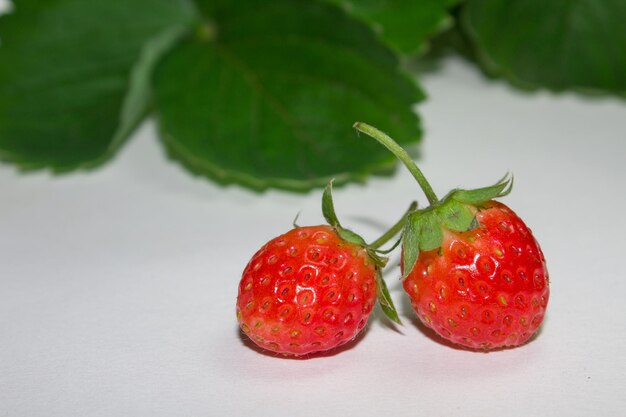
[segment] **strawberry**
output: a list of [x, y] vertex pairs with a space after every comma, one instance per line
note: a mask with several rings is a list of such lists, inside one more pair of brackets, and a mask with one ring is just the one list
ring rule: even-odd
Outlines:
[[366, 324], [376, 298], [376, 266], [369, 258], [364, 248], [345, 241], [329, 226], [322, 225], [294, 229], [269, 241], [253, 257], [245, 269], [240, 283], [237, 304], [237, 314], [241, 328], [257, 345], [275, 352], [298, 355], [327, 350], [352, 340]]
[[[330, 183], [323, 194], [323, 212], [330, 225], [297, 227], [269, 241], [251, 259], [243, 272], [239, 287], [237, 302], [237, 319], [242, 330], [254, 343], [263, 348], [280, 354], [299, 356], [331, 349], [352, 340], [365, 326], [378, 296], [383, 310], [391, 320], [400, 322], [382, 277], [381, 270], [387, 260], [377, 254], [377, 249], [372, 245], [367, 245], [362, 238], [339, 224], [332, 205], [331, 187]], [[400, 221], [388, 234], [396, 234], [402, 226]]]
[[453, 190], [440, 201], [419, 169], [406, 152], [383, 132], [366, 124], [358, 123], [353, 127], [377, 140], [398, 157], [412, 173], [428, 198], [430, 206], [408, 214], [402, 237], [402, 257], [401, 266], [404, 288], [421, 322], [447, 340], [471, 349], [493, 349], [517, 346], [527, 341], [538, 329], [544, 318], [549, 297], [549, 282], [545, 259], [539, 245], [526, 225], [511, 209], [493, 199], [510, 194], [513, 181], [506, 176], [493, 186], [470, 190]]
[[514, 212], [502, 203], [489, 201], [477, 206], [475, 218], [478, 225], [464, 232], [445, 229], [440, 248], [422, 252], [403, 282], [403, 286], [410, 298], [413, 307], [424, 324], [434, 330], [444, 338], [467, 347], [485, 349], [519, 345], [527, 341], [540, 325], [544, 316], [549, 296], [548, 276], [544, 257], [530, 230]]

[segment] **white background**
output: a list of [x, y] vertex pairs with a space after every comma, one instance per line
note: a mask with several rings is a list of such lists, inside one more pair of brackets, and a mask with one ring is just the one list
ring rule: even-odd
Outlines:
[[[470, 66], [458, 60], [447, 60], [443, 68], [423, 81], [431, 97], [420, 109], [427, 132], [421, 147], [421, 167], [441, 196], [453, 187], [490, 185], [509, 169], [516, 175], [515, 191], [504, 200], [531, 226], [545, 253], [551, 277], [551, 299], [540, 335], [524, 347], [486, 354], [453, 349], [418, 327], [393, 267], [386, 275], [405, 325], [394, 331], [376, 311], [359, 341], [330, 355], [304, 360], [292, 360], [259, 353], [242, 339], [233, 313], [238, 281], [247, 260], [265, 241], [289, 229], [294, 215], [301, 210], [300, 224], [320, 224], [320, 190], [303, 195], [272, 191], [259, 195], [236, 186], [224, 188], [191, 176], [164, 157], [151, 121], [144, 124], [115, 160], [98, 171], [77, 173], [54, 178], [47, 173], [19, 174], [9, 165], [0, 165], [0, 416], [170, 416], [317, 416], [345, 414], [357, 416], [484, 416], [495, 415], [622, 416], [626, 414], [626, 288], [623, 263], [625, 258], [626, 105], [617, 99], [516, 92], [504, 83], [487, 81]], [[365, 185], [351, 185], [335, 191], [337, 211], [347, 225], [373, 239], [402, 213], [411, 199], [425, 200], [404, 168], [394, 178], [373, 178]]]

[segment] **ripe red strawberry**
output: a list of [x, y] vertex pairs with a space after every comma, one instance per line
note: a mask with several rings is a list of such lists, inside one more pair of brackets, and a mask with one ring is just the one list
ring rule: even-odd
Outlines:
[[441, 247], [420, 253], [416, 263], [404, 281], [403, 286], [410, 298], [412, 305], [422, 322], [444, 338], [467, 347], [487, 349], [519, 345], [527, 341], [538, 328], [543, 320], [549, 296], [548, 277], [544, 256], [530, 230], [516, 214], [503, 204], [489, 200], [476, 214], [477, 227], [465, 232], [445, 231]]
[[492, 199], [507, 195], [512, 189], [512, 179], [504, 178], [493, 186], [472, 190], [454, 190], [440, 201], [419, 169], [405, 151], [384, 133], [368, 125], [357, 123], [355, 128], [376, 139], [398, 157], [412, 173], [428, 198], [431, 206], [409, 213], [403, 233], [402, 262], [403, 285], [420, 320], [444, 338], [469, 348], [492, 349], [519, 345], [527, 341], [536, 331], [543, 321], [549, 297], [548, 275], [543, 254], [531, 231], [511, 209]]
[[341, 227], [334, 213], [329, 185], [324, 194], [323, 211], [331, 226], [298, 227], [269, 241], [254, 255], [244, 270], [239, 286], [237, 305], [237, 316], [241, 329], [260, 347], [278, 353], [298, 356], [331, 349], [352, 340], [365, 325], [378, 295], [384, 312], [394, 321], [399, 321], [380, 272], [385, 260], [376, 254], [375, 249], [356, 234]]
[[294, 229], [270, 241], [255, 254], [245, 269], [240, 283], [237, 304], [237, 313], [242, 330], [259, 346], [275, 352], [298, 355], [327, 350], [352, 340], [366, 323], [376, 300], [376, 265], [369, 259], [365, 248], [343, 241], [330, 226], [321, 225]]

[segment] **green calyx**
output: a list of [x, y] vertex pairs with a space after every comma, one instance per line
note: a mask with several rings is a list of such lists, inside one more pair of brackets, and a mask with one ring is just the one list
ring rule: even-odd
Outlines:
[[468, 190], [460, 189], [454, 189], [441, 200], [437, 198], [432, 188], [418, 167], [405, 150], [386, 134], [375, 128], [366, 124], [358, 122], [352, 126], [359, 131], [366, 134], [379, 142], [394, 154], [409, 170], [413, 175], [430, 202], [430, 206], [424, 209], [410, 211], [407, 216], [402, 235], [403, 255], [403, 278], [407, 277], [412, 271], [419, 257], [420, 252], [433, 250], [441, 247], [445, 231], [464, 232], [479, 227], [476, 214], [483, 204], [491, 200], [507, 195], [511, 192], [513, 184], [513, 177], [507, 174], [492, 186]]
[[455, 189], [449, 194], [451, 198], [458, 202], [476, 205], [478, 206], [490, 200], [508, 195], [512, 189], [514, 181], [514, 177], [508, 173], [500, 179], [497, 183], [491, 186], [471, 190]]
[[398, 324], [402, 324], [392, 299], [390, 295], [385, 281], [383, 278], [381, 270], [378, 267], [376, 273], [377, 295], [377, 299], [382, 310], [387, 317], [394, 322]]
[[466, 232], [480, 226], [476, 218], [476, 213], [483, 204], [495, 198], [502, 197], [510, 193], [513, 182], [512, 178], [506, 176], [492, 186], [469, 190], [457, 189], [452, 191], [441, 201], [425, 209], [415, 211], [409, 214], [404, 228], [402, 240], [403, 246], [403, 278], [407, 277], [411, 272], [421, 252], [437, 249], [442, 245], [445, 231]]
[[398, 243], [388, 250], [382, 250], [378, 248], [383, 245], [395, 236], [402, 230], [407, 219], [407, 215], [415, 210], [416, 203], [412, 203], [408, 210], [397, 223], [392, 226], [385, 234], [375, 241], [369, 244], [359, 235], [351, 230], [344, 228], [339, 221], [335, 211], [332, 193], [332, 180], [327, 184], [322, 197], [322, 212], [325, 218], [328, 223], [344, 241], [361, 247], [365, 249], [368, 256], [375, 266], [376, 272], [376, 279], [379, 304], [385, 315], [391, 320], [396, 323], [401, 324], [399, 316], [391, 298], [387, 287], [382, 275], [382, 270], [386, 265], [389, 259], [384, 255], [396, 247]]

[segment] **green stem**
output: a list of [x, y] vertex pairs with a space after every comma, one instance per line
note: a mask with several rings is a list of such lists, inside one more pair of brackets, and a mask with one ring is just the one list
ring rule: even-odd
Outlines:
[[352, 126], [359, 131], [366, 134], [376, 140], [394, 154], [408, 169], [417, 181], [429, 201], [430, 205], [436, 205], [439, 201], [433, 189], [424, 176], [421, 171], [407, 152], [390, 137], [388, 135], [374, 127], [362, 122], [357, 122]]
[[386, 243], [399, 233], [403, 228], [406, 221], [407, 216], [410, 212], [414, 211], [417, 206], [417, 202], [412, 202], [409, 208], [397, 222], [387, 231], [381, 236], [369, 245], [367, 246], [371, 249], [377, 249]]

